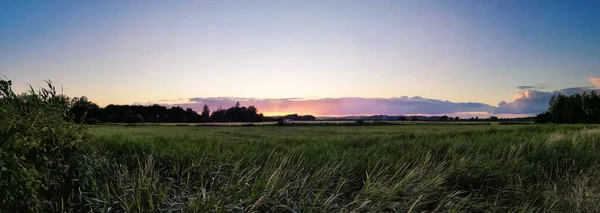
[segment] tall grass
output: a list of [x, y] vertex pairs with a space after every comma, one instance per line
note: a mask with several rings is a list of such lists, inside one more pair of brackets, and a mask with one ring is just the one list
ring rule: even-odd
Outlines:
[[18, 96], [12, 90], [10, 81], [0, 79], [0, 212], [423, 212], [600, 212], [600, 145], [600, 125], [419, 125], [280, 126], [246, 127], [162, 126], [96, 126], [91, 129], [69, 122], [67, 98], [57, 92], [49, 82], [48, 89], [32, 90]]
[[600, 211], [596, 204], [600, 201], [599, 147], [600, 131], [599, 126], [564, 126], [512, 125], [508, 126], [473, 126], [459, 127], [420, 126], [308, 127], [176, 127], [160, 126], [138, 127], [96, 127], [92, 129], [96, 136], [90, 142], [88, 169], [90, 183], [82, 189], [81, 200], [84, 210], [107, 212], [165, 212], [172, 211], [203, 212], [207, 211], [320, 212], [384, 211], [388, 212], [453, 211], [485, 212], [530, 211], [554, 212], [575, 211]]

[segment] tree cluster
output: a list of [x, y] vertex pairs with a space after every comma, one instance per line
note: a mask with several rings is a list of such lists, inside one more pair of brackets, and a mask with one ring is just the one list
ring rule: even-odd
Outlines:
[[303, 121], [315, 121], [316, 119], [317, 118], [311, 115], [304, 115], [292, 114], [288, 114], [290, 115], [286, 115], [282, 117], [281, 118], [281, 119], [286, 120]]
[[547, 112], [537, 115], [535, 121], [539, 123], [600, 123], [600, 96], [594, 91], [588, 93], [568, 95], [559, 94], [552, 97], [549, 103], [549, 108]]
[[118, 123], [138, 123], [142, 122], [157, 123], [189, 123], [212, 122], [258, 122], [263, 121], [264, 116], [258, 112], [257, 108], [253, 106], [245, 107], [241, 107], [239, 103], [228, 109], [219, 108], [211, 113], [207, 105], [204, 105], [203, 110], [200, 114], [190, 108], [173, 107], [169, 108], [164, 106], [156, 105], [145, 106], [139, 105], [109, 105], [103, 108], [94, 103], [89, 101], [86, 97], [75, 97], [69, 103], [69, 117], [78, 123], [85, 123], [92, 124], [101, 122]]
[[[240, 106], [238, 101], [235, 106], [228, 109], [224, 109], [220, 108], [212, 112], [209, 119], [210, 122], [260, 122], [264, 120], [264, 117], [262, 113], [259, 114], [257, 108], [253, 106], [245, 107]], [[207, 106], [204, 108], [207, 109]]]

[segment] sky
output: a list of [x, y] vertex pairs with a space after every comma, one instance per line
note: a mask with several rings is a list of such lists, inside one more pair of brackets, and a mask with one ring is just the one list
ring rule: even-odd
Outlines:
[[16, 91], [25, 91], [29, 85], [42, 86], [44, 79], [50, 79], [69, 96], [85, 96], [102, 106], [110, 104], [148, 104], [181, 105], [199, 110], [206, 103], [212, 108], [228, 107], [238, 101], [243, 105], [256, 105], [259, 111], [269, 114], [297, 113], [318, 115], [417, 114], [427, 115], [448, 114], [465, 116], [476, 115], [524, 116], [544, 112], [550, 96], [562, 92], [581, 92], [600, 89], [600, 1], [509, 0], [495, 1], [464, 0], [456, 1], [407, 0], [379, 1], [77, 1], [22, 1], [0, 0], [0, 74], [12, 80]]

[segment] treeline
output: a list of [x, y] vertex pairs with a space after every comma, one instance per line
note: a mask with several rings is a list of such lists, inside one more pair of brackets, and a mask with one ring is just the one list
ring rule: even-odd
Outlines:
[[85, 97], [77, 97], [72, 99], [69, 104], [69, 119], [73, 119], [76, 123], [84, 123], [93, 124], [102, 122], [115, 123], [139, 123], [143, 122], [156, 123], [190, 123], [213, 122], [260, 122], [265, 120], [263, 114], [258, 112], [257, 108], [253, 106], [246, 107], [240, 106], [239, 102], [233, 107], [226, 109], [219, 108], [215, 111], [211, 112], [208, 106], [204, 105], [202, 112], [198, 113], [190, 108], [173, 107], [169, 108], [164, 106], [156, 105], [145, 106], [139, 105], [109, 105], [103, 108], [90, 101]]
[[287, 120], [300, 121], [315, 121], [316, 119], [317, 118], [311, 115], [302, 115], [294, 114], [291, 114], [287, 115], [279, 117], [273, 117], [268, 119], [275, 121], [283, 120], [283, 121]]
[[549, 108], [547, 112], [537, 115], [535, 119], [536, 123], [600, 123], [600, 96], [594, 91], [588, 93], [568, 95], [559, 94], [552, 97], [549, 103]]

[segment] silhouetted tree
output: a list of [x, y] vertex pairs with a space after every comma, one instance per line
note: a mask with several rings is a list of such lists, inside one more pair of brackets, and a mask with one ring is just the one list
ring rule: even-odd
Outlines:
[[547, 112], [536, 116], [536, 121], [541, 123], [549, 121], [556, 123], [600, 123], [600, 97], [594, 90], [592, 92], [567, 96], [563, 94], [559, 94], [552, 97], [549, 103], [549, 107]]
[[248, 108], [240, 106], [239, 101], [235, 106], [228, 109], [224, 109], [220, 108], [212, 112], [209, 120], [213, 122], [259, 122], [264, 120], [263, 114], [259, 114], [255, 106], [249, 106]]
[[550, 112], [546, 112], [544, 113], [538, 114], [535, 118], [534, 122], [537, 123], [548, 123], [552, 122], [552, 116]]
[[403, 116], [398, 119], [400, 121], [405, 121], [409, 120], [405, 117]]
[[87, 99], [87, 97], [84, 96], [72, 98], [69, 104], [69, 116], [74, 122], [79, 123], [89, 123], [88, 120], [97, 120], [100, 116], [100, 108], [97, 104], [93, 103]]
[[300, 116], [297, 114], [290, 114], [285, 116], [284, 115], [281, 119], [285, 120], [300, 121], [313, 121], [317, 118], [311, 115], [304, 115]]
[[71, 119], [80, 123], [88, 123], [109, 122], [116, 123], [157, 122], [187, 123], [206, 122], [210, 121], [215, 122], [259, 122], [264, 120], [263, 114], [258, 112], [257, 108], [251, 105], [247, 108], [242, 106], [238, 103], [233, 107], [225, 110], [220, 108], [211, 113], [207, 105], [204, 106], [202, 114], [198, 114], [197, 112], [190, 108], [173, 107], [169, 108], [155, 104], [150, 106], [132, 105], [109, 105], [104, 108], [100, 108], [97, 104], [91, 102], [85, 97], [74, 98], [68, 101], [69, 110], [67, 114], [67, 119]]
[[458, 121], [461, 119], [458, 117], [459, 116], [455, 117], [455, 119], [453, 120]]
[[201, 114], [202, 123], [203, 122], [208, 122], [210, 117], [210, 111], [209, 107], [205, 104], [203, 108], [203, 110]]

